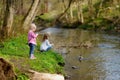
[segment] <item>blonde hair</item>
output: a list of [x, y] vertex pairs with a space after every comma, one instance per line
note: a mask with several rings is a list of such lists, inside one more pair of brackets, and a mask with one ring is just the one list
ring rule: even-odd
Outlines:
[[32, 24], [31, 22], [30, 27], [31, 30], [36, 29], [36, 26], [33, 22]]

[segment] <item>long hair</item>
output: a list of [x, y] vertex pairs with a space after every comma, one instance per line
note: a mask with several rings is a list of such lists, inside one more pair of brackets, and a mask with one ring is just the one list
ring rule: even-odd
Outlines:
[[47, 38], [48, 40], [48, 38], [47, 34], [44, 34], [42, 42], [43, 40], [44, 42]]

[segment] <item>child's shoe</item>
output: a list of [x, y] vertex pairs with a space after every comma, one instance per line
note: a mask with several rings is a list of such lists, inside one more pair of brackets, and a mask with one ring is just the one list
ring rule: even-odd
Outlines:
[[31, 54], [30, 59], [36, 59], [36, 56], [35, 58], [33, 54]]
[[36, 57], [30, 57], [30, 59], [36, 59]]

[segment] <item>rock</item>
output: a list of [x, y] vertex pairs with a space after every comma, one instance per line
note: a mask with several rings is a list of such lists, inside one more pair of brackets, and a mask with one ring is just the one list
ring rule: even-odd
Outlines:
[[0, 80], [15, 80], [16, 78], [15, 73], [14, 73], [12, 65], [2, 58], [0, 58]]
[[69, 75], [65, 75], [65, 80], [70, 80], [71, 76]]
[[74, 66], [72, 66], [72, 69], [78, 69], [78, 67]]
[[41, 73], [34, 71], [29, 71], [33, 73], [33, 76], [31, 80], [64, 80], [64, 76], [63, 76], [59, 74], [53, 74], [45, 73]]

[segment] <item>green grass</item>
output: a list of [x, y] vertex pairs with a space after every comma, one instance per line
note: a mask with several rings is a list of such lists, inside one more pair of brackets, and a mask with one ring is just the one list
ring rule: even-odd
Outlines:
[[26, 76], [24, 75], [23, 77], [23, 73], [27, 73], [25, 72], [28, 71], [30, 69], [41, 72], [57, 73], [59, 73], [63, 74], [64, 73], [63, 71], [63, 67], [57, 64], [60, 63], [64, 63], [64, 60], [60, 54], [55, 52], [51, 50], [47, 52], [42, 52], [42, 54], [39, 50], [40, 42], [38, 42], [38, 44], [35, 49], [34, 55], [35, 55], [37, 59], [32, 60], [28, 58], [30, 57], [28, 57], [29, 55], [29, 46], [27, 44], [27, 35], [21, 35], [21, 36], [9, 39], [10, 40], [7, 40], [4, 42], [0, 44], [3, 47], [0, 47], [0, 56], [6, 59], [11, 63], [12, 63], [15, 68], [16, 66], [15, 71], [18, 75], [18, 78], [22, 78]]

